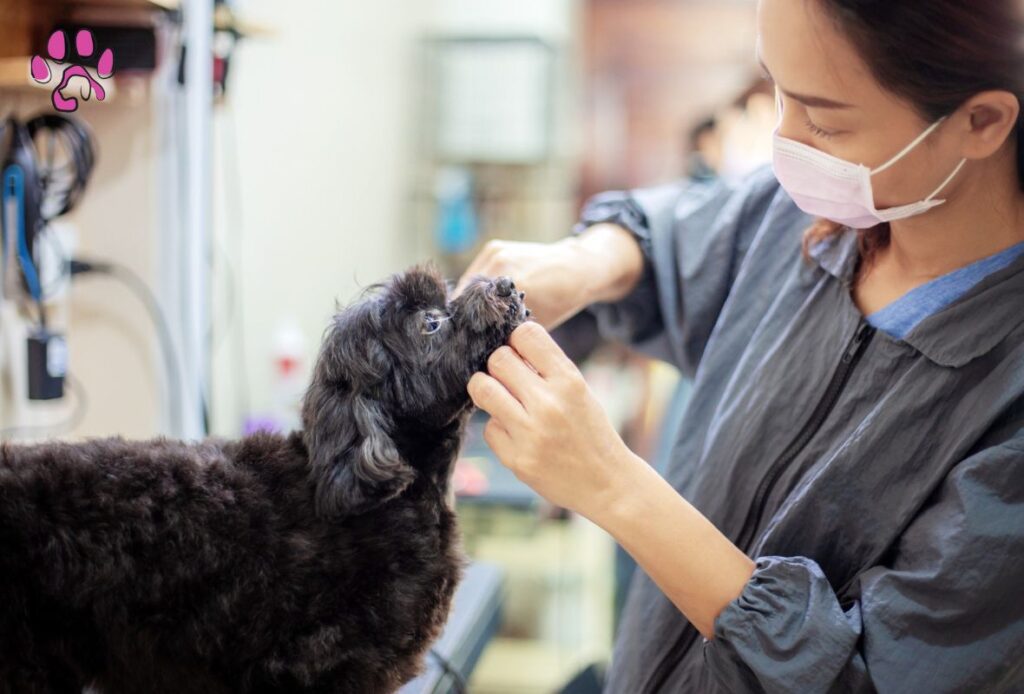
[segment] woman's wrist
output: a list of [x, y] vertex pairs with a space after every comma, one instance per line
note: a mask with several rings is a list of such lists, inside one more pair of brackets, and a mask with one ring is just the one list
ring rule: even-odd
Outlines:
[[630, 458], [621, 461], [623, 475], [597, 509], [590, 519], [616, 539], [706, 638], [714, 637], [714, 622], [725, 607], [739, 596], [754, 570], [754, 563], [642, 459], [630, 452]]
[[613, 468], [618, 472], [617, 476], [608, 486], [606, 492], [595, 506], [595, 514], [589, 519], [615, 537], [629, 533], [630, 529], [649, 507], [651, 490], [665, 482], [648, 463], [623, 445], [623, 450]]
[[582, 233], [561, 241], [571, 246], [576, 259], [575, 267], [581, 271], [580, 281], [584, 296], [588, 299], [587, 303], [610, 302], [622, 299], [633, 290], [643, 273], [644, 259], [638, 242], [631, 232], [616, 224], [603, 223], [594, 225]]

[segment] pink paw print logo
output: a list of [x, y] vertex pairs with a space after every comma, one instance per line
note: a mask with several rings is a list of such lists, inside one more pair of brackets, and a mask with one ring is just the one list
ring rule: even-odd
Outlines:
[[[89, 100], [94, 92], [98, 101], [103, 101], [106, 97], [106, 91], [101, 83], [113, 75], [113, 53], [110, 48], [104, 49], [99, 57], [96, 70], [96, 77], [84, 66], [70, 59], [68, 40], [64, 31], [56, 30], [49, 38], [47, 45], [47, 59], [39, 55], [32, 56], [30, 68], [32, 79], [41, 84], [48, 84], [59, 72], [58, 82], [52, 92], [52, 103], [57, 110], [63, 112], [75, 112], [79, 105], [77, 97], [66, 98], [62, 92], [67, 88], [71, 80], [76, 77], [82, 78], [79, 94], [83, 100]], [[75, 51], [79, 60], [92, 57], [96, 49], [92, 34], [87, 28], [76, 31], [75, 40]], [[55, 64], [55, 69], [51, 70], [51, 63]]]

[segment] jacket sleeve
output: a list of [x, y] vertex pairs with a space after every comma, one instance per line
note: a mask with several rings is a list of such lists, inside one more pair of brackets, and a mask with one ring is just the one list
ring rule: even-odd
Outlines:
[[678, 365], [687, 375], [693, 375], [749, 247], [779, 187], [770, 167], [760, 169], [734, 188], [722, 183], [683, 182], [633, 191], [602, 193], [587, 202], [575, 231], [579, 233], [594, 224], [608, 222], [620, 224], [636, 237], [645, 259], [643, 276], [629, 296], [612, 304], [594, 304], [588, 309], [596, 316], [602, 336], [633, 345], [644, 352]]
[[866, 569], [858, 576], [859, 598], [843, 607], [818, 565], [808, 558], [761, 557], [744, 592], [717, 617], [714, 640], [704, 642], [704, 660], [714, 676], [730, 691], [805, 692], [1019, 692], [1024, 688], [1024, 432], [1005, 444], [979, 452], [953, 469], [929, 504], [904, 531], [887, 563]]

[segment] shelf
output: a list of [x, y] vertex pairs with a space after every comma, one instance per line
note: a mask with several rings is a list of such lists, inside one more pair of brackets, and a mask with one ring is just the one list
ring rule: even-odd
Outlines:
[[7, 89], [46, 89], [47, 85], [42, 85], [32, 80], [29, 72], [30, 60], [29, 56], [18, 56], [16, 57], [0, 58], [0, 88]]
[[[10, 27], [0, 22], [0, 46], [6, 45], [16, 51], [30, 50], [31, 43], [28, 39], [30, 31], [26, 18], [33, 12], [39, 12], [55, 21], [62, 16], [67, 16], [67, 10], [95, 8], [136, 9], [159, 11], [172, 11], [181, 7], [181, 0], [39, 0], [33, 5], [21, 4], [21, 13], [9, 15], [19, 20], [17, 24], [9, 21]], [[39, 84], [32, 79], [29, 73], [30, 57], [22, 55], [0, 57], [0, 91], [51, 89], [53, 84]], [[233, 13], [226, 5], [218, 5], [214, 15], [214, 25], [217, 30], [236, 32], [239, 36], [267, 38], [275, 35], [273, 27], [255, 22], [247, 21]], [[103, 84], [110, 99], [115, 91], [113, 81], [109, 80]], [[0, 11], [0, 21], [8, 16], [4, 11]]]
[[[30, 53], [34, 48], [38, 50], [39, 32], [47, 30], [58, 22], [69, 20], [76, 10], [111, 10], [103, 14], [111, 14], [115, 11], [136, 10], [158, 12], [179, 9], [182, 0], [0, 0], [0, 76], [0, 89], [7, 90], [51, 89], [52, 85], [36, 83], [29, 75]], [[112, 89], [106, 88], [108, 94], [112, 94]]]
[[103, 7], [126, 8], [159, 9], [160, 10], [178, 10], [181, 6], [180, 0], [58, 0], [57, 4], [63, 5], [67, 7]]
[[[17, 90], [48, 91], [52, 89], [56, 77], [52, 78], [50, 82], [41, 84], [32, 79], [29, 72], [30, 56], [18, 56], [16, 57], [0, 58], [0, 90], [7, 91]], [[117, 92], [114, 79], [104, 80], [103, 85], [106, 94], [103, 104], [112, 100]], [[89, 100], [90, 103], [96, 101], [94, 97]], [[71, 93], [65, 92], [66, 97]]]
[[222, 4], [216, 7], [214, 14], [214, 24], [216, 29], [220, 31], [232, 31], [243, 37], [256, 38], [266, 38], [274, 36], [276, 32], [272, 27], [256, 22], [249, 21], [240, 17], [226, 5]]

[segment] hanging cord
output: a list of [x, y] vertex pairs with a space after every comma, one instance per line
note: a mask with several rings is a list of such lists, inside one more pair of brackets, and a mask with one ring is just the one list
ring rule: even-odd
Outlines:
[[[3, 171], [2, 205], [0, 210], [0, 242], [3, 246], [2, 253], [5, 271], [9, 236], [13, 235], [13, 251], [21, 270], [30, 296], [37, 306], [40, 329], [46, 330], [46, 318], [42, 292], [37, 267], [28, 246], [28, 235], [30, 230], [26, 229], [25, 189], [26, 183], [24, 170], [16, 166], [11, 166]], [[14, 229], [8, 229], [7, 225], [10, 209], [14, 209]]]
[[[31, 148], [38, 179], [32, 183], [39, 188], [38, 226], [31, 229], [19, 228], [16, 243], [16, 254], [31, 295], [38, 308], [40, 328], [46, 330], [45, 290], [42, 286], [38, 264], [36, 242], [41, 237], [46, 237], [48, 222], [74, 209], [86, 188], [95, 164], [96, 156], [93, 140], [86, 126], [76, 119], [56, 114], [42, 114], [31, 119], [23, 125], [27, 136], [27, 147]], [[31, 239], [32, 251], [28, 248]]]
[[93, 261], [81, 259], [72, 259], [69, 263], [69, 272], [71, 276], [89, 273], [103, 275], [120, 282], [137, 296], [146, 309], [157, 331], [165, 364], [169, 405], [171, 412], [171, 422], [177, 428], [182, 400], [181, 391], [180, 371], [172, 336], [165, 313], [149, 286], [133, 271], [127, 267], [111, 261]]
[[93, 139], [84, 123], [76, 119], [56, 114], [42, 114], [31, 119], [25, 125], [34, 148], [41, 192], [40, 208], [44, 222], [50, 221], [72, 210], [77, 204], [86, 188], [95, 165], [96, 155]]
[[72, 413], [66, 420], [54, 424], [46, 425], [15, 427], [0, 430], [0, 439], [5, 440], [15, 438], [41, 436], [51, 436], [58, 435], [72, 431], [83, 421], [88, 409], [88, 399], [86, 391], [79, 381], [70, 372], [65, 375], [67, 383], [67, 390], [75, 395], [75, 407]]

